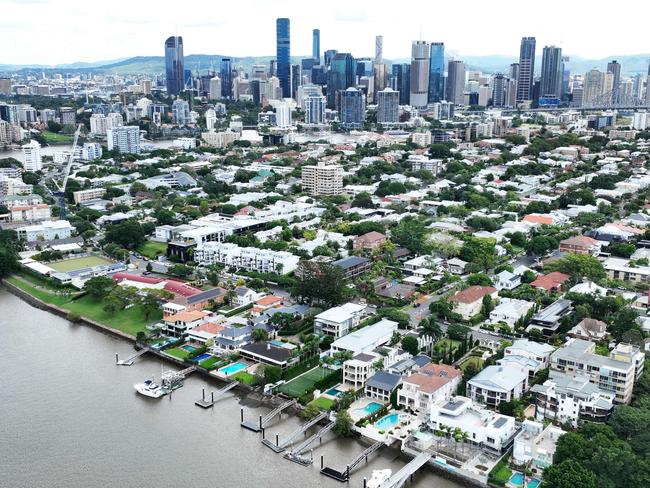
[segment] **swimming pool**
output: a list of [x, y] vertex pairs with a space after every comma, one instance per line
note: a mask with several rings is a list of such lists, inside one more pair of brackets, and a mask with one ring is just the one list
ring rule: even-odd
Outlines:
[[243, 363], [239, 362], [236, 362], [231, 364], [224, 367], [218, 369], [219, 372], [224, 374], [228, 376], [236, 373], [247, 368], [247, 365]]
[[[510, 484], [515, 486], [522, 487], [524, 483], [524, 477], [523, 473], [519, 472], [515, 472], [511, 477], [509, 481]], [[535, 478], [531, 478], [526, 485], [527, 488], [537, 488], [541, 484], [541, 480]]]
[[207, 353], [203, 353], [193, 358], [194, 361], [199, 362], [209, 358], [212, 357], [211, 355]]
[[541, 480], [534, 478], [527, 483], [527, 488], [539, 488], [537, 487], [541, 484]]
[[392, 413], [383, 417], [373, 425], [380, 430], [387, 430], [391, 429], [396, 426], [399, 422], [399, 413]]
[[335, 387], [333, 387], [326, 391], [325, 394], [336, 397], [338, 397], [342, 392]]
[[197, 348], [193, 347], [195, 346], [187, 345], [188, 344], [181, 346], [181, 350], [182, 349], [190, 353], [195, 352]]
[[372, 403], [368, 403], [365, 407], [356, 409], [355, 412], [359, 415], [363, 417], [365, 417], [374, 413], [380, 409], [381, 409], [382, 405], [376, 402], [370, 402]]

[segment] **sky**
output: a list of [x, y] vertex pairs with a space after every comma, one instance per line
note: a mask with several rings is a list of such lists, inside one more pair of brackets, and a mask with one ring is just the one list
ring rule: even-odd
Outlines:
[[594, 59], [617, 55], [648, 53], [650, 48], [646, 32], [650, 6], [648, 0], [628, 0], [625, 4], [625, 22], [610, 17], [612, 11], [593, 2], [562, 0], [547, 0], [535, 3], [524, 0], [473, 0], [451, 1], [429, 0], [375, 1], [329, 0], [321, 2], [298, 0], [195, 0], [189, 3], [177, 0], [0, 0], [0, 64], [41, 64], [50, 65], [82, 61], [91, 62], [136, 56], [163, 55], [163, 42], [170, 35], [183, 35], [185, 54], [220, 54], [238, 57], [274, 55], [275, 49], [275, 18], [288, 16], [291, 20], [291, 53], [298, 56], [311, 54], [312, 28], [321, 29], [321, 49], [336, 49], [360, 57], [373, 55], [375, 35], [384, 35], [384, 57], [388, 59], [409, 58], [411, 40], [444, 41], [447, 51], [459, 55], [517, 55], [521, 36], [536, 36], [539, 53], [543, 45], [561, 45], [564, 53]]

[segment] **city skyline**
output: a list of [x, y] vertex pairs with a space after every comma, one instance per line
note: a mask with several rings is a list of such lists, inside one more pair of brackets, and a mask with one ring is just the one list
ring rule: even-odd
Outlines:
[[[383, 54], [385, 59], [404, 59], [409, 57], [411, 42], [419, 39], [429, 42], [444, 42], [449, 54], [459, 56], [516, 55], [521, 37], [535, 36], [540, 50], [544, 45], [558, 45], [568, 55], [599, 59], [630, 54], [643, 55], [643, 46], [630, 53], [630, 46], [642, 46], [643, 16], [632, 17], [620, 35], [596, 37], [589, 35], [590, 20], [597, 20], [598, 13], [554, 0], [549, 1], [550, 12], [554, 6], [563, 11], [551, 24], [534, 18], [522, 23], [515, 14], [515, 2], [507, 1], [497, 17], [487, 5], [471, 0], [467, 4], [473, 15], [461, 24], [454, 22], [414, 22], [412, 13], [419, 8], [418, 18], [426, 19], [428, 14], [454, 19], [458, 12], [450, 5], [432, 5], [426, 2], [413, 2], [413, 9], [395, 10], [389, 15], [383, 15], [384, 9], [359, 9], [337, 0], [330, 2], [328, 9], [316, 12], [305, 12], [297, 8], [299, 2], [288, 0], [270, 5], [258, 0], [253, 0], [255, 15], [244, 17], [224, 6], [212, 14], [207, 12], [198, 17], [195, 11], [175, 11], [172, 17], [163, 5], [154, 11], [146, 5], [137, 5], [118, 0], [108, 5], [88, 5], [78, 0], [67, 0], [55, 3], [48, 0], [5, 0], [3, 8], [6, 14], [0, 25], [4, 36], [15, 36], [26, 30], [40, 32], [41, 36], [25, 36], [0, 58], [0, 64], [29, 64], [52, 65], [80, 62], [93, 62], [141, 56], [160, 55], [160, 41], [170, 35], [184, 36], [185, 54], [204, 54], [217, 53], [230, 56], [272, 56], [274, 50], [275, 18], [290, 17], [292, 26], [292, 53], [307, 57], [312, 50], [312, 30], [320, 29], [320, 50], [336, 49], [340, 52], [350, 52], [357, 57], [373, 55], [376, 35], [383, 35]], [[47, 35], [58, 42], [42, 42]], [[581, 23], [574, 22], [577, 15], [582, 19]], [[408, 24], [410, 29], [396, 28]], [[243, 32], [241, 21], [248, 27]]]

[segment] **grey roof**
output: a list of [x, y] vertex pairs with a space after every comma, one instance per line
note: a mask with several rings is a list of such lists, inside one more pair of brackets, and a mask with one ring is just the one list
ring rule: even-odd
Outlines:
[[459, 400], [459, 401], [450, 400], [441, 408], [445, 409], [443, 410], [454, 411], [458, 409], [463, 406], [466, 402], [466, 401]]
[[612, 359], [606, 356], [603, 356], [587, 351], [592, 346], [593, 342], [580, 339], [575, 339], [555, 351], [551, 356], [553, 363], [560, 359], [566, 359], [575, 361], [602, 368], [617, 369], [627, 371], [635, 365], [619, 360]]
[[249, 288], [244, 286], [240, 286], [235, 289], [235, 293], [239, 296], [242, 297], [246, 295], [249, 291], [253, 291]]
[[403, 378], [399, 375], [390, 373], [383, 371], [378, 371], [370, 378], [368, 380], [365, 387], [373, 387], [382, 390], [387, 391], [391, 391], [397, 387], [400, 383]]
[[249, 353], [263, 358], [267, 358], [277, 362], [286, 362], [291, 356], [291, 351], [287, 349], [273, 345], [269, 343], [264, 343], [252, 343], [245, 345], [240, 348], [240, 351]]
[[412, 358], [404, 359], [393, 364], [388, 368], [392, 371], [394, 371], [398, 374], [402, 374], [416, 368], [420, 368], [425, 365], [431, 362], [431, 358], [425, 355], [419, 355]]
[[534, 322], [538, 322], [553, 323], [559, 320], [566, 311], [566, 310], [570, 308], [572, 303], [570, 300], [564, 299], [559, 299], [554, 302], [533, 316], [532, 319]]
[[250, 326], [240, 327], [241, 328], [233, 327], [225, 328], [220, 332], [220, 336], [226, 338], [232, 338], [239, 337], [243, 335], [250, 335], [253, 329]]
[[334, 262], [332, 264], [342, 268], [343, 270], [366, 263], [370, 261], [368, 258], [355, 256], [351, 256], [346, 258], [341, 259]]
[[526, 381], [528, 374], [519, 367], [495, 365], [497, 366], [488, 366], [467, 382], [469, 383], [490, 390], [504, 392], [508, 392], [515, 388], [520, 383]]
[[493, 424], [493, 427], [498, 428], [499, 428], [504, 425], [507, 421], [508, 420], [504, 417], [500, 417], [496, 419]]
[[369, 354], [364, 353], [360, 353], [353, 357], [354, 361], [355, 360], [366, 362], [371, 361], [375, 359], [375, 357]]
[[213, 298], [218, 297], [224, 293], [223, 289], [216, 287], [209, 290], [187, 297], [187, 303], [190, 304], [206, 300], [209, 300]]

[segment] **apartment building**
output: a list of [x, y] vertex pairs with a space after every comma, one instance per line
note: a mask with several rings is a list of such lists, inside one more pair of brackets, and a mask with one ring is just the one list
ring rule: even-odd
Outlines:
[[595, 354], [596, 343], [571, 337], [563, 347], [555, 351], [551, 356], [550, 369], [572, 376], [580, 375], [586, 377], [603, 391], [613, 393], [615, 403], [626, 404], [631, 401], [634, 383], [643, 372], [645, 356], [643, 352], [636, 346], [628, 344], [618, 344], [610, 353], [608, 357]]
[[307, 165], [302, 167], [302, 187], [304, 191], [310, 195], [319, 196], [331, 196], [343, 194], [343, 184], [342, 167], [337, 164], [328, 164], [322, 161], [315, 165]]
[[601, 248], [601, 244], [596, 240], [587, 236], [574, 236], [563, 240], [559, 244], [559, 248], [560, 252], [565, 252], [579, 254], [599, 255]]
[[533, 467], [544, 469], [552, 464], [557, 442], [560, 437], [566, 433], [564, 430], [551, 424], [545, 427], [543, 423], [535, 422], [530, 420], [526, 420], [522, 423], [521, 430], [514, 440], [513, 449], [513, 459], [514, 463], [521, 466], [530, 463]]
[[359, 325], [361, 318], [366, 310], [366, 305], [351, 303], [347, 303], [340, 306], [331, 308], [315, 316], [314, 323], [314, 333], [318, 334], [331, 336], [335, 338], [339, 338], [349, 333], [351, 330]]
[[373, 353], [359, 353], [349, 360], [346, 360], [343, 364], [343, 383], [350, 386], [355, 390], [358, 390], [364, 388], [367, 381], [376, 371], [374, 366], [375, 362], [379, 360], [383, 362], [383, 358], [379, 354]]
[[504, 365], [499, 365], [489, 366], [485, 368], [479, 373], [468, 381], [466, 387], [466, 394], [472, 401], [484, 404], [491, 407], [497, 407], [500, 403], [505, 402], [520, 398], [528, 388], [528, 381], [529, 377], [527, 369], [514, 364], [508, 364]]
[[66, 220], [59, 220], [57, 221], [44, 221], [37, 225], [32, 225], [20, 227], [16, 229], [19, 238], [23, 239], [28, 242], [40, 240], [46, 240], [63, 239], [71, 237], [74, 227]]
[[92, 189], [81, 190], [73, 192], [73, 198], [76, 205], [80, 204], [85, 202], [102, 198], [106, 192], [106, 188], [90, 188]]
[[17, 206], [10, 207], [11, 219], [14, 222], [37, 221], [47, 220], [51, 218], [51, 210], [49, 205], [45, 204], [33, 204], [35, 205]]
[[218, 242], [206, 242], [196, 247], [194, 257], [195, 261], [201, 265], [220, 264], [250, 271], [265, 273], [287, 274], [295, 269], [300, 257], [285, 251], [275, 251], [250, 247], [240, 247], [232, 243]]

